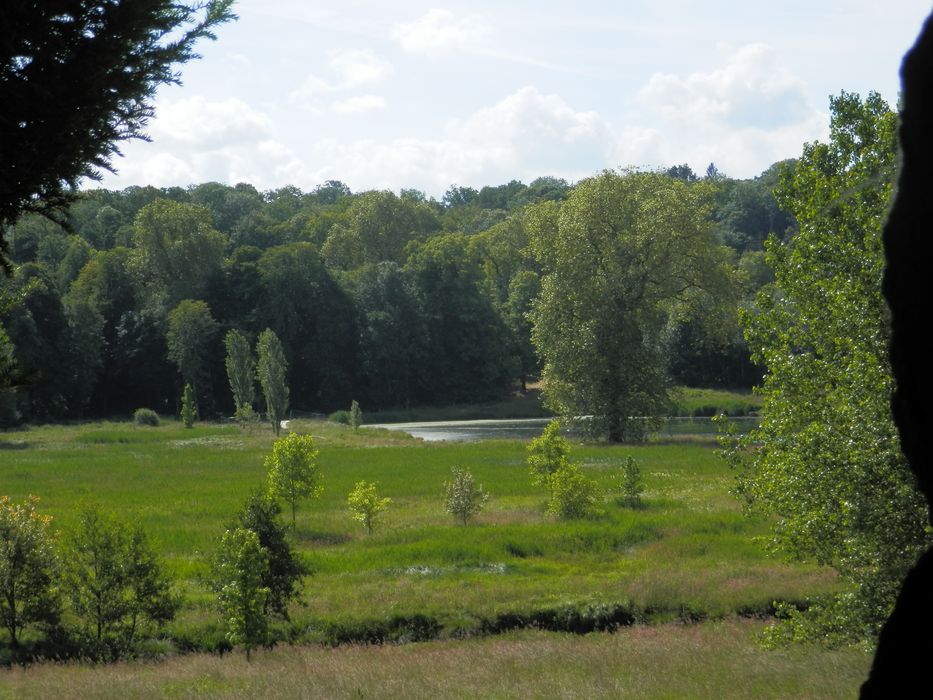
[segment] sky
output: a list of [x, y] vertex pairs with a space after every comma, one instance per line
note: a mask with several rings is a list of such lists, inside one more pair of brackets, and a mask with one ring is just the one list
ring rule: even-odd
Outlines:
[[608, 168], [662, 168], [686, 162], [700, 175], [712, 161], [722, 173], [739, 178], [755, 177], [777, 160], [798, 156], [804, 142], [828, 138], [830, 94], [876, 91], [896, 106], [901, 57], [917, 36], [932, 3], [920, 0], [781, 1], [587, 0], [568, 2], [514, 0], [451, 2], [344, 0], [238, 0], [238, 21], [217, 28], [217, 41], [198, 45], [202, 58], [181, 66], [182, 85], [160, 87], [148, 131], [152, 142], [129, 142], [99, 186], [118, 190], [131, 185], [182, 186], [204, 182], [249, 183], [262, 191], [293, 184], [308, 192], [327, 180], [341, 180], [353, 190], [414, 188], [440, 199], [451, 184], [478, 187], [553, 175], [573, 182]]

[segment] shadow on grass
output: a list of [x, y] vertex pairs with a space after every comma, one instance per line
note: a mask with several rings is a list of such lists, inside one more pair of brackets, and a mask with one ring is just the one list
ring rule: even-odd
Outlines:
[[303, 544], [332, 545], [338, 545], [347, 543], [353, 539], [350, 535], [343, 533], [316, 531], [300, 530], [296, 532], [293, 530], [292, 535], [296, 542]]
[[25, 450], [30, 448], [30, 443], [25, 441], [19, 441], [13, 440], [9, 441], [3, 440], [5, 441], [0, 441], [0, 450]]

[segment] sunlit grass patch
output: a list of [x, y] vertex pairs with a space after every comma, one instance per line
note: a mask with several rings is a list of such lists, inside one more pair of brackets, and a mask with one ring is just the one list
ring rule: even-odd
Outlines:
[[[728, 491], [733, 478], [710, 446], [680, 443], [622, 446], [574, 443], [571, 457], [606, 491], [598, 517], [561, 522], [545, 514], [546, 487], [532, 487], [523, 442], [425, 443], [402, 434], [301, 419], [290, 423], [290, 429], [314, 436], [325, 489], [320, 499], [300, 502], [293, 542], [311, 568], [300, 603], [292, 610], [292, 623], [275, 627], [284, 639], [354, 639], [356, 634], [406, 637], [422, 617], [437, 636], [478, 634], [501, 625], [497, 620], [536, 620], [561, 610], [578, 612], [593, 606], [628, 606], [643, 619], [694, 619], [766, 612], [774, 600], [801, 600], [839, 586], [828, 570], [773, 560], [754, 539], [766, 531], [765, 521], [746, 518]], [[156, 428], [138, 428], [129, 423], [45, 426], [3, 436], [3, 440], [26, 446], [3, 451], [0, 491], [16, 499], [35, 492], [60, 529], [72, 527], [82, 502], [94, 502], [144, 527], [176, 577], [187, 604], [168, 631], [182, 648], [221, 648], [224, 636], [203, 581], [207, 558], [249, 493], [265, 481], [263, 461], [274, 440], [270, 427], [199, 423], [191, 431], [170, 420]], [[444, 486], [454, 465], [469, 470], [492, 496], [485, 509], [464, 527], [444, 510]], [[369, 536], [350, 518], [345, 497], [360, 479], [378, 483], [379, 493], [393, 499], [379, 530]], [[646, 488], [639, 508], [623, 507], [609, 489], [628, 456], [637, 460]]]

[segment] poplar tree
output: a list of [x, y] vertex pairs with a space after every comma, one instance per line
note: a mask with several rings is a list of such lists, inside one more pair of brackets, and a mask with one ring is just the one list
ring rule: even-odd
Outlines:
[[235, 404], [235, 414], [238, 419], [247, 419], [254, 413], [252, 408], [255, 394], [256, 363], [250, 346], [245, 336], [235, 329], [231, 329], [225, 336], [226, 359], [225, 364], [228, 377]]
[[289, 392], [287, 384], [287, 363], [281, 343], [275, 333], [267, 328], [260, 336], [257, 343], [258, 365], [258, 376], [265, 400], [267, 417], [272, 424], [274, 434], [278, 437], [281, 427], [281, 423], [287, 413], [289, 402]]

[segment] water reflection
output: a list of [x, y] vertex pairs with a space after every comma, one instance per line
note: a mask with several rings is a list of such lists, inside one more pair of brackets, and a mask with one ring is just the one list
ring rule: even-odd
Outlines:
[[[373, 424], [366, 427], [371, 427], [405, 431], [415, 437], [428, 441], [444, 441], [473, 442], [494, 439], [519, 440], [527, 440], [538, 436], [551, 419], [547, 418], [530, 419], [443, 421]], [[682, 417], [666, 419], [661, 429], [655, 435], [660, 438], [670, 438], [693, 435], [704, 435], [712, 437], [717, 431], [715, 424], [707, 417]], [[756, 426], [759, 419], [755, 417], [730, 418], [736, 425], [738, 432], [744, 432]]]
[[427, 441], [448, 441], [471, 442], [494, 439], [519, 440], [530, 439], [539, 435], [551, 419], [547, 418], [536, 418], [532, 419], [492, 420], [442, 421], [378, 424], [366, 426], [391, 430], [400, 430]]

